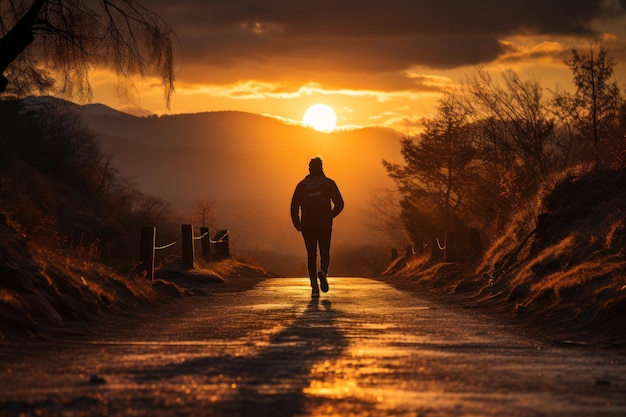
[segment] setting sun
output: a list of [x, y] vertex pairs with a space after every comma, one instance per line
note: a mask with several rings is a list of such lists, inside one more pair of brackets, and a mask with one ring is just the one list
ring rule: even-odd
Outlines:
[[330, 132], [334, 130], [336, 126], [337, 118], [335, 111], [329, 106], [325, 104], [316, 104], [309, 107], [305, 112], [303, 116], [303, 122], [305, 126], [311, 127], [319, 131], [326, 132]]

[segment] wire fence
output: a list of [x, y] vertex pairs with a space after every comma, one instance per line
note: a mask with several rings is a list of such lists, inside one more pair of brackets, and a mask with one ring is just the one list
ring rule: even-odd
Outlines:
[[[430, 237], [426, 237], [420, 242], [406, 246], [405, 258], [426, 255], [432, 261], [455, 262], [472, 262], [481, 257], [484, 252], [481, 235], [480, 231], [476, 228], [467, 228], [456, 232], [440, 231], [436, 234]], [[400, 256], [398, 251], [394, 249], [392, 252], [392, 260], [396, 259]]]
[[[154, 249], [157, 250], [163, 250], [173, 246], [178, 243], [182, 242], [182, 238], [172, 242], [168, 244], [161, 246], [155, 246]], [[217, 240], [211, 239], [209, 237], [209, 242], [212, 244], [216, 244], [223, 243], [225, 242], [225, 238], [228, 236], [229, 232], [228, 231], [222, 236]], [[209, 235], [208, 231], [203, 234], [199, 236], [193, 237], [193, 240], [200, 240]]]
[[179, 242], [175, 241], [173, 242], [163, 246], [155, 246], [154, 249], [157, 250], [163, 250], [168, 248], [171, 247], [177, 243]]
[[212, 239], [210, 236], [208, 228], [202, 227], [200, 236], [193, 236], [193, 225], [185, 224], [181, 226], [181, 238], [167, 244], [161, 245], [156, 245], [156, 227], [152, 226], [143, 226], [141, 232], [140, 261], [140, 269], [146, 271], [147, 278], [151, 280], [154, 279], [155, 252], [169, 248], [179, 243], [182, 243], [182, 265], [189, 269], [193, 269], [195, 260], [194, 241], [200, 241], [202, 249], [202, 257], [207, 261], [212, 261], [224, 259], [230, 257], [229, 243], [229, 230], [219, 230]]

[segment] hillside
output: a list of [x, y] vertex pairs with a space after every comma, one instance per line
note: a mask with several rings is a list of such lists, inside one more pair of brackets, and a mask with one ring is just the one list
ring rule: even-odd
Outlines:
[[[333, 240], [336, 247], [381, 242], [385, 237], [369, 229], [364, 214], [374, 192], [395, 187], [382, 167], [382, 159], [400, 161], [399, 134], [389, 130], [371, 128], [325, 134], [262, 116], [238, 112], [219, 112], [140, 118], [93, 106], [85, 106], [82, 111], [89, 126], [97, 133], [104, 150], [112, 154], [114, 163], [122, 175], [131, 177], [144, 192], [164, 198], [185, 216], [189, 217], [195, 200], [204, 199], [213, 201], [217, 209], [219, 227], [231, 230], [232, 243], [241, 251], [261, 251], [296, 257], [299, 268], [303, 249], [300, 235], [293, 229], [289, 216], [289, 204], [295, 186], [307, 173], [308, 159], [319, 154], [325, 158], [325, 172], [338, 183], [346, 203], [346, 209], [336, 221]], [[270, 265], [272, 270], [285, 274], [293, 271], [283, 265]]]
[[487, 308], [502, 319], [513, 319], [545, 334], [557, 341], [584, 343], [593, 342], [623, 347], [626, 342], [626, 214], [626, 168], [618, 171], [590, 172], [571, 172], [560, 177], [538, 196], [535, 205], [522, 209], [507, 231], [485, 254], [480, 264], [474, 269], [458, 264], [431, 264], [427, 258], [402, 259], [403, 265], [394, 265], [396, 271], [389, 278], [402, 286], [413, 285], [447, 294], [457, 294], [457, 300], [474, 307]]
[[[145, 194], [107, 168], [108, 163], [92, 134], [83, 128], [74, 115], [55, 108], [33, 108], [19, 101], [0, 100], [0, 318], [0, 341], [67, 328], [72, 323], [88, 321], [100, 316], [105, 312], [137, 312], [140, 306], [154, 305], [185, 294], [207, 294], [216, 290], [215, 282], [220, 288], [245, 287], [270, 274], [253, 263], [231, 259], [207, 264], [199, 260], [192, 271], [181, 270], [178, 258], [158, 260], [156, 280], [148, 281], [143, 273], [137, 272], [139, 231], [147, 216], [157, 213], [162, 220], [174, 225], [174, 217], [169, 215], [158, 200]], [[180, 231], [180, 223], [176, 220], [175, 226]]]
[[155, 282], [146, 280], [143, 274], [132, 272], [121, 273], [112, 268], [89, 259], [89, 255], [83, 251], [62, 252], [48, 246], [32, 236], [27, 235], [2, 212], [0, 212], [0, 331], [0, 343], [36, 336], [50, 335], [54, 336], [71, 330], [72, 325], [94, 321], [105, 314], [124, 313], [129, 317], [151, 308], [161, 307], [172, 299], [184, 296], [205, 296], [224, 290], [234, 291], [248, 288], [271, 274], [256, 265], [234, 259], [225, 260], [208, 264], [198, 260], [195, 270], [182, 270], [178, 263], [163, 265], [157, 271]]

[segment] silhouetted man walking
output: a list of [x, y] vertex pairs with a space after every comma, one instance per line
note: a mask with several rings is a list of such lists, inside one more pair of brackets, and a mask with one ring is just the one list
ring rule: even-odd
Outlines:
[[[330, 245], [333, 219], [344, 209], [344, 202], [336, 183], [324, 175], [321, 157], [315, 157], [309, 161], [309, 174], [296, 186], [291, 203], [291, 217], [295, 228], [302, 232], [307, 252], [307, 267], [312, 289], [312, 297], [318, 297], [320, 288], [325, 293], [329, 289], [327, 277], [330, 260]], [[319, 246], [320, 256], [320, 270], [317, 272], [317, 252]]]

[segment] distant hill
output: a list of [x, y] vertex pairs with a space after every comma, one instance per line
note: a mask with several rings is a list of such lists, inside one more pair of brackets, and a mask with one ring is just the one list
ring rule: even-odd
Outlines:
[[318, 154], [324, 157], [326, 174], [338, 183], [346, 203], [346, 209], [336, 221], [334, 245], [358, 245], [377, 242], [384, 237], [367, 229], [364, 213], [374, 191], [394, 187], [381, 164], [382, 159], [400, 162], [400, 134], [391, 130], [370, 128], [325, 134], [295, 125], [289, 125], [272, 118], [241, 112], [214, 112], [153, 117], [137, 117], [118, 112], [101, 105], [88, 105], [81, 108], [85, 121], [99, 136], [103, 149], [113, 155], [113, 160], [122, 175], [132, 177], [142, 191], [164, 198], [190, 217], [193, 204], [199, 198], [215, 201], [220, 228], [231, 229], [234, 245], [245, 250], [259, 250], [302, 255], [303, 245], [300, 236], [292, 227], [289, 215], [289, 206], [294, 187], [307, 173], [308, 160]]

